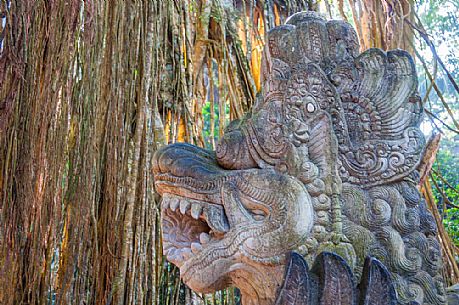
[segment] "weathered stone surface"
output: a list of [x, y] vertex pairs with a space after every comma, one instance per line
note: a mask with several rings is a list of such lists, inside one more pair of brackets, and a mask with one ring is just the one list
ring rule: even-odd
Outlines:
[[[168, 259], [179, 267], [184, 282], [198, 292], [211, 292], [234, 284], [241, 289], [244, 304], [363, 304], [393, 304], [395, 297], [398, 304], [447, 304], [441, 274], [441, 254], [434, 221], [416, 187], [418, 178], [417, 170], [425, 145], [424, 138], [418, 127], [423, 112], [416, 92], [417, 80], [413, 61], [409, 54], [400, 50], [385, 52], [373, 48], [359, 54], [355, 31], [345, 22], [324, 20], [316, 14], [307, 12], [293, 15], [286, 24], [270, 31], [263, 58], [263, 85], [254, 108], [243, 119], [230, 123], [215, 153], [186, 144], [175, 144], [160, 150], [155, 157], [155, 182], [158, 192], [163, 195], [162, 209], [164, 249]], [[299, 252], [310, 265], [316, 261], [310, 273], [291, 251]], [[340, 294], [340, 303], [333, 303], [335, 292]], [[290, 290], [295, 296], [291, 303]], [[380, 288], [393, 286], [395, 290]]]
[[163, 196], [162, 209], [164, 250], [169, 260], [180, 268], [182, 278], [189, 287], [200, 292], [212, 292], [232, 284], [242, 288], [244, 304], [274, 304], [277, 289], [282, 284], [286, 258], [288, 251], [299, 247], [310, 233], [314, 217], [313, 207], [310, 196], [301, 182], [290, 176], [279, 173], [272, 169], [223, 170], [216, 162], [213, 154], [199, 148], [186, 144], [175, 144], [167, 147], [157, 153], [155, 160], [156, 184], [157, 189]]

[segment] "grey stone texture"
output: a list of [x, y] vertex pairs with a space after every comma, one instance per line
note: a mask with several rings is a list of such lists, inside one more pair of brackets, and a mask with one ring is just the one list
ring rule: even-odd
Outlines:
[[360, 54], [356, 32], [348, 23], [335, 20], [327, 21], [315, 13], [303, 12], [291, 16], [286, 24], [275, 28], [269, 32], [262, 62], [262, 89], [251, 112], [228, 126], [215, 152], [182, 143], [167, 146], [156, 153], [154, 167], [156, 189], [163, 197], [161, 208], [164, 252], [168, 260], [179, 267], [184, 282], [195, 291], [208, 293], [233, 285], [241, 289], [244, 304], [446, 304], [447, 300], [441, 273], [442, 258], [434, 220], [417, 188], [418, 178], [417, 168], [425, 147], [425, 140], [419, 128], [423, 110], [417, 92], [417, 78], [413, 60], [407, 52], [401, 50], [385, 51], [371, 48]]

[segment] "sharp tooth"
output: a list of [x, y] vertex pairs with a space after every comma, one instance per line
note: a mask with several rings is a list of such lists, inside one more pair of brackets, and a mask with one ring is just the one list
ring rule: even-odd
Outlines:
[[191, 207], [191, 214], [194, 219], [198, 219], [201, 214], [202, 210], [202, 206], [200, 204], [194, 203], [193, 203]]
[[183, 214], [185, 214], [188, 209], [190, 205], [190, 203], [189, 202], [185, 200], [181, 200], [180, 203], [180, 212]]
[[192, 255], [191, 249], [190, 248], [186, 248], [182, 250], [181, 253], [185, 260], [188, 260]]
[[170, 198], [168, 196], [164, 196], [162, 199], [161, 205], [162, 209], [166, 209], [169, 208]]
[[225, 233], [229, 231], [229, 224], [223, 208], [222, 206], [214, 204], [206, 204], [203, 210], [203, 215], [210, 229], [216, 232], [221, 233]]
[[180, 204], [180, 200], [179, 202], [178, 198], [174, 197], [170, 199], [170, 209], [175, 212], [175, 211], [179, 205]]
[[196, 253], [202, 250], [202, 245], [198, 243], [192, 243], [191, 246], [191, 251], [194, 253]]
[[199, 237], [201, 244], [205, 244], [209, 242], [210, 238], [209, 234], [208, 234], [204, 232], [202, 233], [201, 233]]

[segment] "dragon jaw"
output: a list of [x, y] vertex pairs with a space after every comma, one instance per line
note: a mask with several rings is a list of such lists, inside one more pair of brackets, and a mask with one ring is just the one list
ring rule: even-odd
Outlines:
[[[161, 206], [163, 226], [163, 246], [168, 259], [180, 268], [181, 277], [188, 286], [196, 291], [204, 293], [212, 292], [233, 285], [240, 287], [242, 282], [255, 286], [267, 284], [271, 287], [263, 288], [267, 295], [258, 300], [275, 297], [277, 287], [281, 284], [286, 260], [286, 254], [300, 245], [309, 234], [313, 223], [313, 208], [308, 194], [303, 185], [297, 179], [266, 169], [253, 169], [234, 171], [226, 171], [218, 166], [212, 154], [204, 150], [185, 144], [175, 144], [158, 151], [155, 157], [155, 183], [157, 191], [164, 197]], [[260, 274], [273, 273], [272, 281], [268, 281]], [[243, 295], [259, 289], [246, 287], [249, 291]]]

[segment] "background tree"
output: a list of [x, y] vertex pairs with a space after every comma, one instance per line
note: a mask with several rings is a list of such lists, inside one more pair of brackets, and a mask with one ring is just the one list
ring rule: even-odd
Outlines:
[[[151, 160], [156, 149], [167, 143], [184, 141], [213, 149], [225, 125], [251, 108], [260, 85], [260, 63], [265, 34], [274, 26], [284, 23], [287, 16], [302, 10], [318, 10], [328, 16], [345, 18], [356, 25], [362, 47], [405, 48], [415, 54], [420, 70], [421, 88], [430, 122], [450, 140], [449, 134], [457, 134], [457, 102], [457, 75], [451, 72], [458, 63], [454, 55], [438, 56], [433, 45], [440, 45], [427, 34], [438, 31], [447, 37], [458, 37], [456, 15], [443, 16], [440, 2], [425, 0], [415, 4], [406, 0], [291, 1], [224, 0], [106, 1], [16, 1], [2, 0], [0, 6], [0, 241], [0, 304], [234, 304], [238, 301], [237, 292], [230, 290], [207, 296], [195, 295], [180, 282], [177, 269], [162, 258], [159, 209], [151, 174]], [[457, 202], [458, 184], [454, 147], [442, 146], [432, 174], [434, 193], [440, 205], [437, 217], [446, 221], [451, 236], [458, 236]], [[444, 276], [451, 281], [458, 279], [453, 260], [456, 250], [446, 242], [450, 264]], [[457, 9], [457, 0], [449, 0], [446, 5]]]

